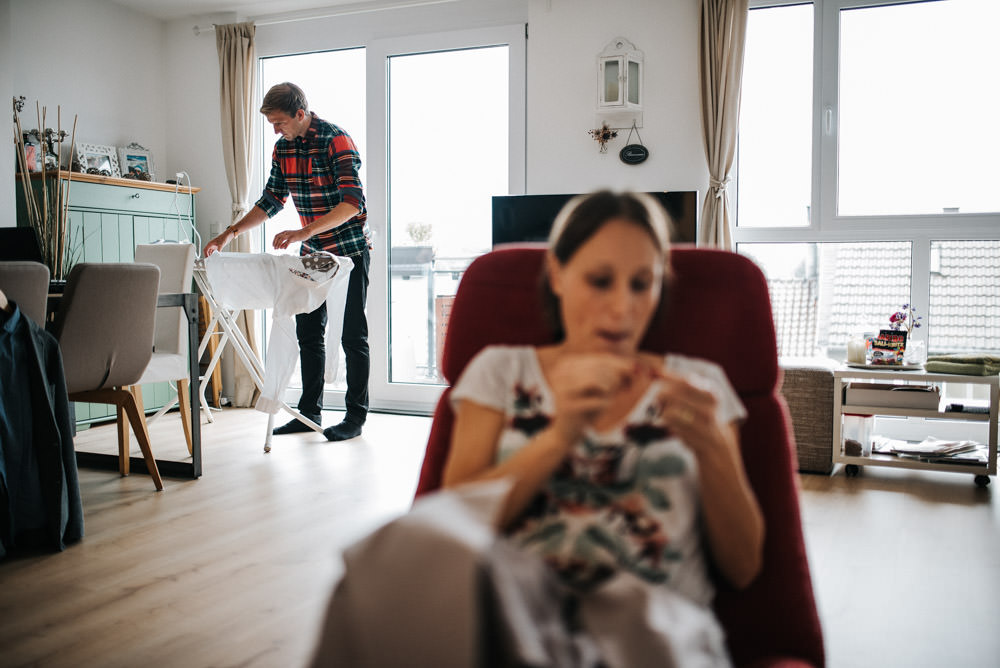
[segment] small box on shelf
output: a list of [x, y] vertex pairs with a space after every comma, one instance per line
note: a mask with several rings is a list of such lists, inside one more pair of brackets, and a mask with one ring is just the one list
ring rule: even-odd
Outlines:
[[941, 400], [940, 387], [936, 385], [906, 385], [883, 383], [872, 383], [852, 381], [848, 383], [845, 389], [844, 403], [848, 405], [909, 408], [931, 410], [937, 410]]
[[870, 414], [856, 414], [844, 413], [843, 418], [843, 440], [841, 446], [843, 454], [847, 456], [870, 456], [872, 451], [874, 415]]

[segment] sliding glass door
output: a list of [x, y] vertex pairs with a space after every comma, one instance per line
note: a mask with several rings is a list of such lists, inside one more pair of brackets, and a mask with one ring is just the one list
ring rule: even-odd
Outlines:
[[[261, 95], [273, 84], [291, 80], [304, 88], [313, 112], [346, 130], [356, 142], [362, 157], [365, 192], [374, 244], [367, 309], [371, 352], [370, 399], [372, 409], [430, 413], [445, 384], [439, 365], [450, 305], [464, 270], [474, 258], [491, 248], [491, 196], [524, 192], [524, 97], [525, 49], [523, 25], [374, 41], [362, 48], [274, 57], [261, 60]], [[277, 231], [300, 225], [291, 202], [279, 215], [268, 221], [258, 242], [266, 252], [273, 252], [270, 241]], [[261, 184], [266, 183], [276, 134], [264, 123], [260, 150]], [[342, 364], [336, 381], [327, 385], [323, 404], [331, 409], [342, 409], [345, 378]], [[301, 391], [299, 371], [294, 372], [285, 399], [294, 405]], [[266, 341], [268, 318], [263, 318], [263, 334]]]
[[369, 158], [371, 221], [376, 233], [376, 252], [372, 267], [368, 314], [371, 327], [372, 361], [371, 391], [373, 406], [391, 410], [430, 411], [445, 385], [439, 363], [447, 328], [447, 317], [457, 286], [468, 264], [491, 247], [491, 196], [524, 192], [524, 55], [523, 26], [388, 41], [369, 47], [369, 81], [384, 77], [384, 101], [372, 99], [369, 127], [374, 129], [378, 113], [385, 137], [369, 136], [373, 148]]

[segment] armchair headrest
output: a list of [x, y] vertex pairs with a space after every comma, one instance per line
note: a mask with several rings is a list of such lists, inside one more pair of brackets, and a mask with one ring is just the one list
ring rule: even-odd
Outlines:
[[[675, 245], [671, 253], [674, 278], [661, 317], [652, 323], [641, 347], [659, 353], [673, 352], [711, 360], [723, 366], [740, 395], [774, 391], [778, 377], [775, 332], [766, 280], [757, 266], [749, 259], [732, 252]], [[448, 382], [454, 383], [476, 352], [490, 344], [539, 345], [552, 342], [553, 337], [543, 319], [539, 283], [544, 260], [544, 247], [503, 247], [478, 258], [466, 269], [451, 312], [441, 368]]]

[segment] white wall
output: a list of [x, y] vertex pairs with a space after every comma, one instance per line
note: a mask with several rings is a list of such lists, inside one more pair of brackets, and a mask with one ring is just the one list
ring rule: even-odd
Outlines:
[[[632, 0], [612, 4], [598, 0], [531, 0], [529, 20], [527, 98], [527, 171], [528, 193], [583, 192], [601, 187], [629, 188], [639, 190], [697, 190], [703, 194], [709, 180], [701, 135], [698, 71], [699, 0]], [[651, 156], [639, 166], [627, 166], [617, 158], [629, 132], [620, 133], [603, 155], [587, 131], [595, 128], [596, 56], [616, 36], [625, 37], [644, 53], [644, 117], [641, 137]]]
[[[12, 25], [11, 21], [10, 0], [0, 0], [0, 94], [2, 98], [0, 103], [5, 104], [12, 98], [13, 82], [13, 58], [11, 48]], [[14, 152], [12, 146], [8, 145], [7, 151], [0, 151], [0, 156], [7, 155], [0, 159], [0, 211], [4, 212], [0, 217], [0, 227], [14, 226], [16, 222], [15, 217], [15, 187]], [[8, 130], [4, 136], [13, 137]]]
[[[12, 93], [27, 97], [26, 106], [22, 114], [22, 125], [27, 129], [37, 127], [36, 103], [47, 108], [46, 126], [56, 129], [56, 108], [61, 107], [63, 129], [71, 133], [74, 115], [78, 117], [75, 141], [121, 147], [134, 140], [152, 151], [157, 172], [166, 154], [166, 122], [163, 81], [164, 61], [164, 27], [162, 23], [103, 0], [12, 0], [10, 4], [11, 52], [16, 55], [12, 76]], [[68, 150], [68, 138], [63, 145]]]
[[[699, 109], [697, 53], [699, 0], [631, 0], [611, 4], [598, 0], [469, 0], [458, 3], [257, 27], [258, 55], [271, 55], [360, 45], [382, 37], [529, 22], [527, 89], [527, 191], [533, 193], [583, 191], [603, 186], [643, 189], [696, 189], [704, 193], [707, 182]], [[49, 107], [50, 120], [61, 104], [64, 127], [71, 126], [73, 113], [79, 115], [77, 141], [119, 146], [135, 140], [153, 151], [159, 181], [187, 171], [194, 185], [202, 188], [197, 207], [202, 234], [229, 223], [230, 201], [220, 149], [217, 55], [213, 33], [194, 36], [191, 26], [242, 20], [235, 14], [196, 17], [164, 23], [124, 9], [106, 0], [0, 0], [0, 91], [27, 96], [29, 108], [37, 101]], [[586, 132], [595, 126], [596, 53], [619, 34], [633, 42], [645, 55], [645, 114], [641, 136], [651, 155], [643, 165], [626, 166], [616, 157], [626, 138], [623, 132], [604, 155]], [[13, 211], [13, 151], [1, 151], [0, 160], [0, 204]], [[24, 114], [25, 122], [34, 128], [33, 115]]]
[[[581, 192], [605, 186], [644, 190], [677, 189], [705, 191], [708, 179], [701, 139], [697, 60], [699, 0], [627, 0], [611, 3], [595, 0], [467, 0], [457, 3], [257, 27], [257, 53], [262, 56], [358, 46], [379, 38], [529, 22], [527, 69], [527, 193]], [[57, 104], [62, 106], [64, 127], [71, 127], [73, 114], [79, 115], [77, 141], [120, 146], [135, 140], [153, 152], [158, 181], [185, 170], [199, 192], [198, 221], [204, 239], [229, 223], [231, 206], [221, 151], [217, 57], [214, 34], [193, 35], [192, 27], [243, 20], [235, 14], [200, 16], [164, 23], [124, 9], [108, 0], [0, 0], [0, 89], [6, 100], [17, 93], [47, 106], [53, 120]], [[603, 155], [586, 131], [595, 127], [596, 56], [613, 37], [624, 36], [645, 53], [645, 107], [642, 137], [651, 157], [640, 166], [626, 166], [616, 157], [626, 138], [622, 133]], [[13, 212], [14, 151], [0, 149], [0, 208]], [[11, 216], [0, 219], [0, 225], [13, 224]]]
[[[172, 170], [181, 169], [188, 171], [194, 185], [203, 188], [198, 198], [198, 221], [202, 235], [208, 239], [230, 223], [231, 201], [220, 151], [221, 135], [219, 120], [219, 77], [214, 33], [210, 32], [195, 36], [191, 27], [240, 21], [244, 18], [231, 14], [198, 16], [171, 22], [167, 29], [167, 57], [171, 64], [166, 73], [168, 132]], [[419, 8], [376, 12], [257, 26], [255, 43], [258, 57], [363, 46], [377, 39], [417, 33], [434, 33], [465, 28], [523, 23], [527, 20], [527, 0], [465, 0], [460, 3], [435, 5]], [[261, 185], [257, 180], [251, 194], [252, 201], [257, 199]], [[336, 73], [330, 73], [331, 85], [336, 86]]]
[[201, 189], [197, 197], [197, 219], [203, 242], [216, 234], [208, 232], [215, 227], [220, 231], [231, 223], [231, 202], [222, 152], [218, 57], [214, 31], [195, 35], [192, 26], [237, 22], [236, 14], [197, 17], [199, 20], [177, 20], [168, 24], [166, 30], [166, 59], [168, 63], [162, 84], [165, 91], [165, 112], [167, 117], [168, 165], [170, 179], [178, 172], [187, 172], [193, 186]]

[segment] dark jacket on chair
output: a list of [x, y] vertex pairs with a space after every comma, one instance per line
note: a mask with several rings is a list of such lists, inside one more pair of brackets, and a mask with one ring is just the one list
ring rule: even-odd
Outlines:
[[14, 302], [11, 314], [0, 312], [0, 558], [13, 546], [43, 546], [60, 550], [83, 537], [83, 518], [66, 385], [59, 345], [51, 335], [22, 314]]

